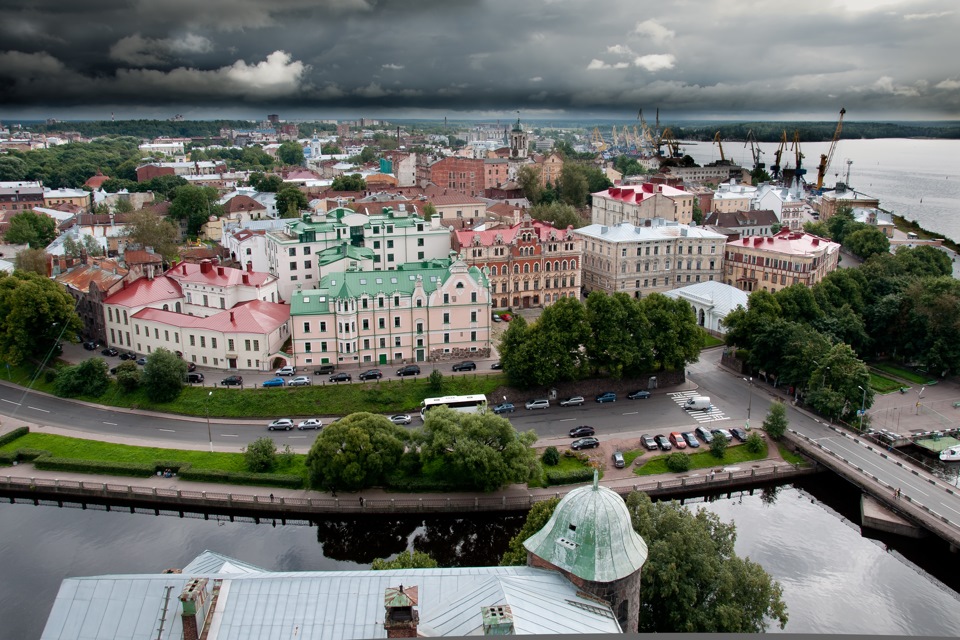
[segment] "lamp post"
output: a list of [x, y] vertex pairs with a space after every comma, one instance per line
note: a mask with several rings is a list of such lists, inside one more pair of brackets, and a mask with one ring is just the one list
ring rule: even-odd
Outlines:
[[207, 400], [205, 404], [206, 412], [206, 419], [208, 431], [208, 435], [210, 451], [212, 454], [213, 452], [212, 434], [211, 431], [209, 413], [209, 400], [212, 395], [212, 390], [208, 394]]
[[860, 417], [859, 424], [859, 431], [862, 432], [863, 430], [863, 418], [865, 411], [865, 401], [866, 389], [859, 385], [858, 384], [858, 388], [863, 391], [861, 408], [859, 419]]
[[922, 398], [922, 394], [925, 389], [925, 386], [918, 391], [918, 399], [916, 402], [917, 415], [919, 415], [920, 411], [920, 401]]
[[750, 420], [752, 404], [752, 377], [747, 378], [742, 378], [749, 383], [748, 384], [750, 390], [749, 394], [747, 414], [747, 419], [745, 427], [746, 430], [750, 430], [749, 422]]

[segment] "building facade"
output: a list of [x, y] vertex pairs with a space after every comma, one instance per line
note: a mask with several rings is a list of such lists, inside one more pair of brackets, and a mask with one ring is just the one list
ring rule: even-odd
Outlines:
[[558, 229], [547, 223], [532, 220], [529, 214], [525, 214], [521, 221], [509, 227], [481, 231], [465, 230], [452, 232], [452, 246], [466, 263], [484, 270], [489, 279], [493, 308], [522, 308], [546, 306], [562, 298], [580, 298], [580, 270], [583, 254], [583, 239], [570, 229]]
[[0, 185], [0, 211], [7, 211], [20, 212], [34, 209], [36, 207], [44, 207], [44, 189], [39, 182], [23, 181], [2, 181]]
[[639, 185], [617, 186], [592, 194], [591, 220], [593, 224], [611, 226], [625, 222], [635, 225], [642, 225], [645, 221], [659, 218], [685, 225], [691, 224], [693, 220], [693, 211], [694, 195], [683, 190], [664, 184], [644, 183]]
[[838, 190], [824, 193], [821, 197], [820, 202], [819, 213], [821, 221], [826, 221], [836, 213], [837, 209], [843, 206], [847, 206], [853, 208], [879, 208], [879, 200], [865, 194], [852, 189], [843, 188]]
[[475, 197], [483, 197], [485, 187], [485, 174], [484, 159], [479, 159], [456, 157], [445, 157], [429, 165], [429, 181], [439, 187], [454, 190]]
[[651, 293], [660, 293], [689, 284], [722, 279], [724, 250], [727, 236], [699, 227], [692, 227], [661, 219], [654, 219], [639, 227], [626, 222], [611, 226], [594, 224], [572, 231], [583, 238], [583, 294], [598, 290], [610, 293], [623, 292], [638, 298]]
[[774, 292], [797, 283], [812, 286], [838, 267], [840, 245], [804, 232], [796, 232], [785, 228], [775, 235], [766, 237], [747, 237], [728, 242], [725, 250], [723, 279], [727, 284], [748, 292], [759, 290]]
[[393, 271], [360, 271], [332, 272], [324, 275], [315, 289], [296, 290], [290, 302], [295, 366], [308, 368], [320, 364], [358, 364], [381, 365], [487, 357], [490, 353], [491, 307], [488, 282], [482, 272], [460, 260], [451, 261], [447, 259], [400, 265]]

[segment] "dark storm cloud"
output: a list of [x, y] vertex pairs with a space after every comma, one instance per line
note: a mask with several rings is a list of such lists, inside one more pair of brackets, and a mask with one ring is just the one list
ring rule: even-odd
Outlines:
[[220, 0], [38, 1], [8, 0], [0, 27], [0, 110], [5, 113], [104, 105], [131, 111], [157, 108], [215, 115], [219, 109], [264, 109], [309, 112], [361, 110], [368, 114], [468, 113], [586, 113], [630, 116], [641, 106], [680, 115], [780, 114], [829, 116], [845, 105], [852, 117], [960, 117], [960, 74], [951, 54], [960, 11], [952, 0], [810, 0], [805, 3], [773, 3], [757, 0], [676, 0], [670, 3], [629, 0], [421, 0]]

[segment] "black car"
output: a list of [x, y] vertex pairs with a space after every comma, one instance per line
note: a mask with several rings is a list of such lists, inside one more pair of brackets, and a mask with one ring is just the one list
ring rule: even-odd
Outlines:
[[574, 450], [578, 450], [588, 448], [594, 448], [598, 447], [600, 443], [598, 439], [594, 437], [585, 437], [573, 441], [570, 446]]
[[141, 357], [136, 359], [136, 363], [139, 365], [144, 366], [147, 364], [147, 358], [145, 357]]
[[643, 435], [640, 440], [643, 447], [649, 451], [653, 451], [658, 450], [659, 446], [653, 436], [647, 435]]
[[186, 381], [189, 383], [201, 383], [204, 381], [204, 377], [202, 373], [188, 373], [186, 376]]
[[334, 374], [335, 370], [335, 366], [332, 364], [322, 364], [317, 367], [314, 371], [314, 375], [318, 376]]
[[579, 438], [585, 436], [593, 436], [595, 433], [595, 429], [590, 426], [583, 425], [574, 428], [569, 431], [569, 437]]
[[95, 341], [87, 341], [82, 343], [82, 345], [85, 350], [92, 351], [96, 349], [98, 345], [99, 344]]
[[668, 451], [672, 449], [672, 445], [669, 440], [667, 436], [661, 434], [654, 437], [659, 447], [663, 451]]
[[495, 370], [499, 370], [502, 369], [502, 364], [498, 361], [491, 364], [491, 369]]
[[338, 383], [343, 381], [348, 382], [352, 381], [352, 377], [350, 373], [340, 372], [329, 377], [328, 381]]
[[117, 356], [119, 355], [119, 351], [117, 349], [113, 348], [106, 348], [101, 351], [102, 356], [103, 355], [108, 356], [114, 357], [112, 356]]
[[736, 439], [741, 442], [745, 442], [747, 439], [747, 434], [745, 430], [738, 427], [734, 427], [729, 430], [732, 435]]
[[396, 375], [401, 377], [405, 376], [416, 375], [420, 375], [421, 371], [419, 365], [407, 365], [397, 370]]
[[221, 385], [226, 386], [240, 386], [243, 384], [243, 380], [242, 376], [236, 375], [231, 375], [221, 381]]
[[362, 381], [369, 380], [378, 380], [382, 378], [383, 374], [381, 370], [377, 369], [373, 369], [362, 372], [358, 375], [358, 379]]
[[713, 436], [711, 432], [708, 428], [700, 426], [696, 428], [695, 432], [698, 437], [704, 441], [708, 445], [712, 442]]
[[463, 361], [452, 366], [452, 371], [456, 372], [461, 371], [472, 371], [476, 369], [476, 363], [471, 361]]
[[128, 352], [121, 352], [118, 357], [122, 360], [129, 360], [133, 359], [133, 360], [137, 359], [135, 355]]
[[645, 390], [639, 390], [629, 393], [627, 396], [628, 399], [646, 399], [650, 398], [650, 392]]

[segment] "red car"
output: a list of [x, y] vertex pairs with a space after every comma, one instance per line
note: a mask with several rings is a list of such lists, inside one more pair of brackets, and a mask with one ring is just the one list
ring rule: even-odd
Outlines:
[[512, 320], [512, 316], [510, 314], [504, 313], [500, 316], [503, 321], [504, 321], [508, 322]]

